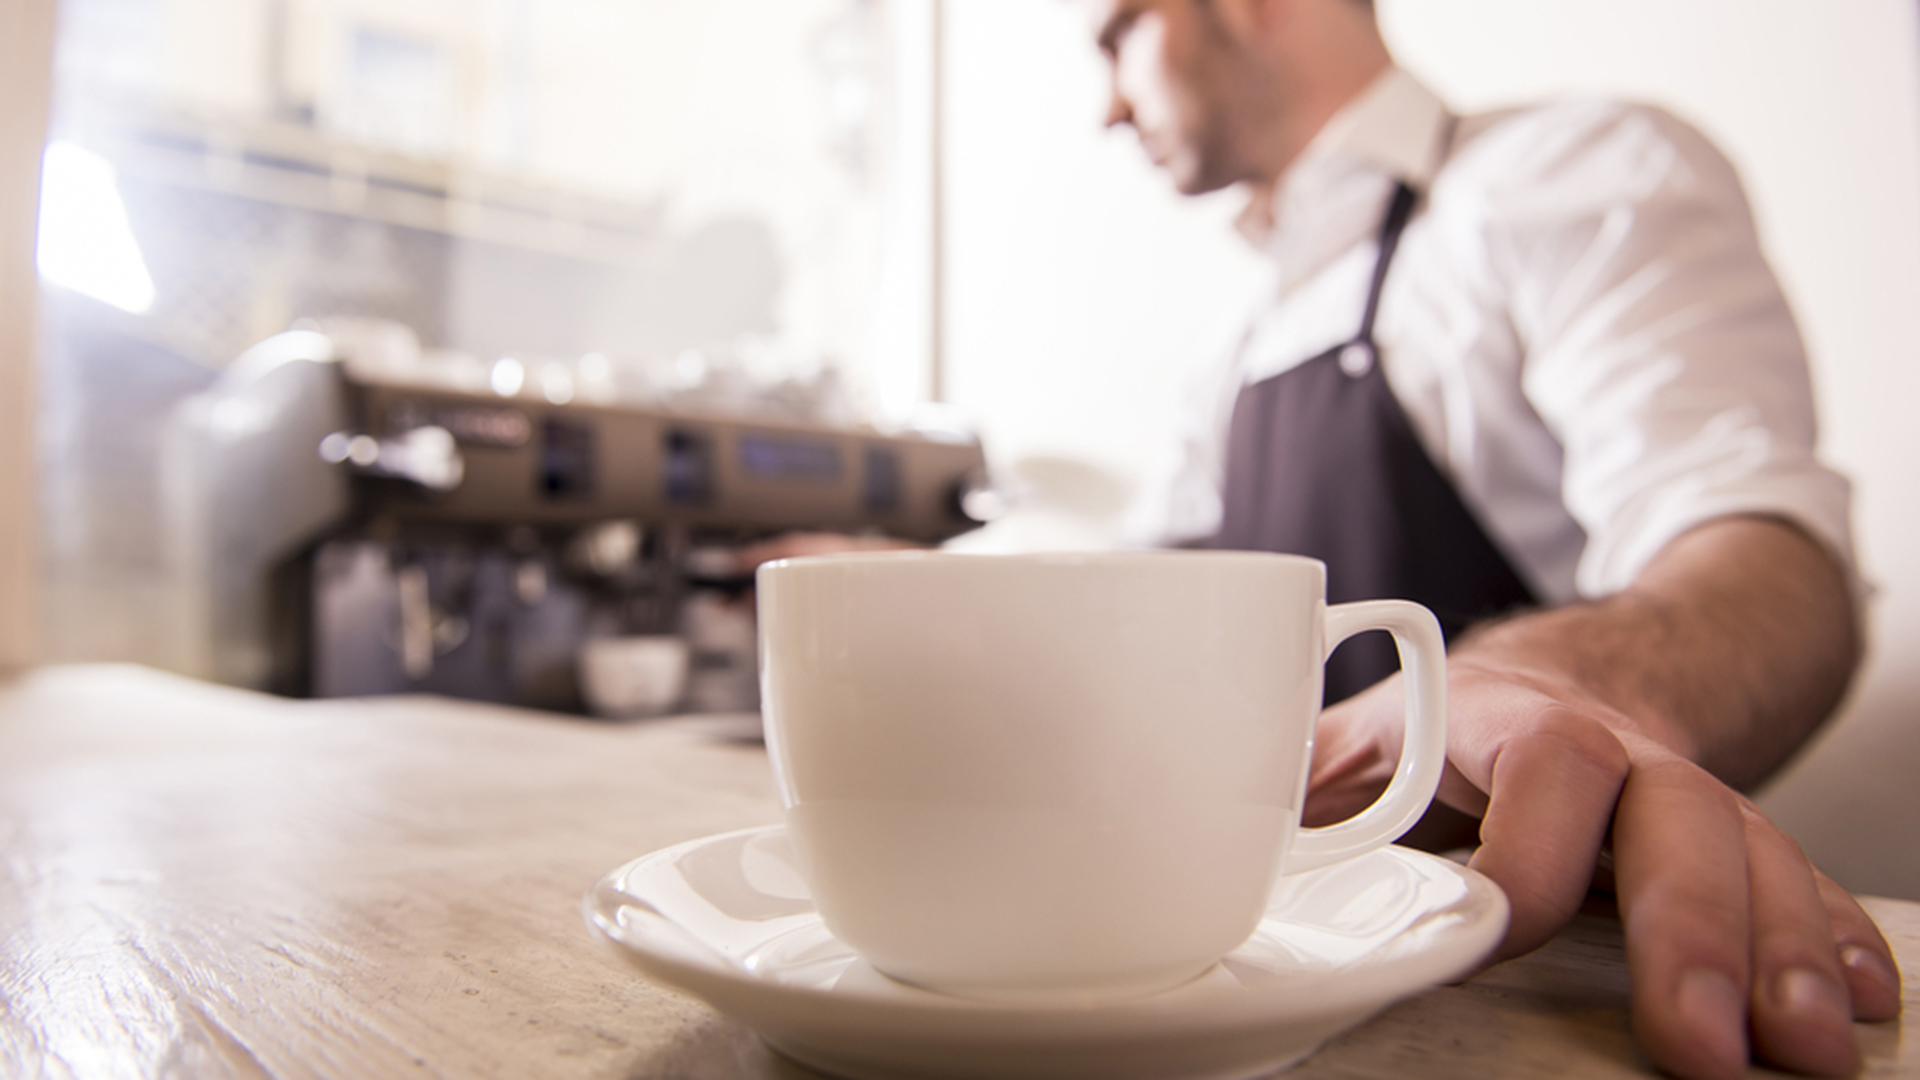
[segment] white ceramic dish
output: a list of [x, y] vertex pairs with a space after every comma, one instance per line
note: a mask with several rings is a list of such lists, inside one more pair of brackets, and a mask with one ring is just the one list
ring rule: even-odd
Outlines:
[[582, 645], [577, 660], [577, 671], [585, 704], [597, 715], [615, 717], [657, 715], [671, 711], [685, 695], [690, 668], [690, 650], [686, 641], [673, 635], [646, 635], [590, 639]]
[[1124, 1002], [1013, 1006], [953, 998], [897, 982], [880, 974], [827, 933], [811, 903], [784, 829], [778, 826], [707, 837], [655, 852], [612, 871], [586, 895], [587, 924], [649, 977], [696, 995], [749, 1026], [773, 1048], [815, 1068], [852, 1078], [1074, 1077], [1231, 1079], [1266, 1075], [1304, 1058], [1329, 1037], [1405, 997], [1466, 974], [1489, 953], [1504, 932], [1509, 908], [1503, 894], [1487, 878], [1440, 858], [1394, 846], [1284, 880], [1274, 889], [1264, 920], [1250, 940], [1200, 978], [1172, 990]]

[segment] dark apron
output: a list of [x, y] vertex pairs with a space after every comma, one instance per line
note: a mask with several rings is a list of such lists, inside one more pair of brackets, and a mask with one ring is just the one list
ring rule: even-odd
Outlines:
[[[1449, 640], [1472, 624], [1511, 609], [1538, 603], [1532, 592], [1422, 447], [1379, 365], [1372, 331], [1382, 289], [1398, 240], [1417, 202], [1416, 192], [1404, 182], [1397, 187], [1380, 229], [1379, 249], [1362, 322], [1356, 337], [1286, 371], [1245, 387], [1238, 393], [1228, 434], [1221, 528], [1213, 543], [1218, 548], [1310, 555], [1327, 563], [1329, 603], [1391, 597], [1414, 600], [1433, 610]], [[1374, 632], [1351, 640], [1337, 651], [1328, 666], [1325, 699], [1330, 705], [1360, 691], [1398, 670], [1392, 639]]]

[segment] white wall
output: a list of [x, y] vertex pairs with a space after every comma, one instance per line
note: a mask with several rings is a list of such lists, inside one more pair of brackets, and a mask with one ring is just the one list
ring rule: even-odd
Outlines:
[[[1920, 680], [1920, 560], [1910, 539], [1920, 528], [1920, 429], [1912, 403], [1920, 399], [1920, 32], [1911, 0], [1426, 0], [1378, 0], [1384, 28], [1403, 61], [1464, 109], [1548, 95], [1606, 93], [1660, 102], [1693, 119], [1721, 143], [1746, 175], [1766, 242], [1811, 344], [1829, 456], [1857, 479], [1861, 553], [1881, 592], [1872, 616], [1876, 647], [1850, 705], [1814, 750], [1765, 794], [1764, 805], [1841, 881], [1859, 890], [1920, 898]], [[970, 0], [949, 5], [949, 364], [954, 400], [976, 412], [997, 458], [1064, 452], [1135, 477], [1153, 440], [1169, 431], [1182, 370], [1229, 343], [1239, 313], [1264, 284], [1256, 261], [1223, 226], [1230, 201], [1182, 202], [1144, 162], [1128, 134], [1098, 132], [1102, 74], [1076, 7], [1019, 0]]]
[[33, 256], [41, 148], [44, 139], [55, 0], [11, 0], [0, 8], [0, 669], [32, 663], [39, 656], [37, 508], [34, 491], [34, 312], [38, 288]]
[[1143, 157], [1129, 131], [1102, 132], [1105, 80], [1082, 12], [1076, 4], [1027, 0], [953, 0], [947, 4], [946, 231], [948, 398], [978, 418], [990, 452], [1002, 464], [1031, 455], [1068, 453], [1129, 476], [1143, 468], [1155, 443], [1171, 434], [1174, 415], [1168, 395], [1179, 391], [1183, 366], [1220, 355], [1266, 280], [1263, 265], [1226, 224], [1238, 207], [1234, 197], [1182, 201]]

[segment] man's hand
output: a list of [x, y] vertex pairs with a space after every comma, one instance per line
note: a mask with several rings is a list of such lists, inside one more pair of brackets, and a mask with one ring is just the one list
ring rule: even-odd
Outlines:
[[[1855, 654], [1844, 583], [1818, 546], [1784, 525], [1745, 519], [1714, 524], [1681, 538], [1649, 573], [1654, 595], [1522, 617], [1467, 639], [1449, 663], [1449, 767], [1438, 798], [1482, 820], [1472, 866], [1501, 885], [1513, 905], [1513, 921], [1498, 957], [1517, 956], [1545, 942], [1576, 912], [1608, 850], [1627, 941], [1636, 1034], [1655, 1064], [1684, 1077], [1742, 1076], [1750, 1050], [1777, 1066], [1818, 1074], [1845, 1074], [1860, 1067], [1850, 1020], [1888, 1020], [1900, 1011], [1899, 982], [1891, 952], [1868, 916], [1751, 804], [1698, 762], [1744, 778], [1764, 775], [1832, 707], [1834, 663], [1842, 686]], [[1314, 825], [1347, 816], [1383, 788], [1399, 750], [1399, 688], [1387, 683], [1328, 712], [1317, 741], [1307, 821]], [[1743, 604], [1780, 602], [1777, 585], [1799, 602], [1809, 579], [1819, 600], [1746, 635], [1752, 624], [1726, 620]], [[1748, 715], [1702, 706], [1697, 684], [1722, 685], [1730, 670], [1737, 679], [1775, 681], [1723, 694]], [[1759, 712], [1747, 705], [1772, 690], [1819, 713], [1809, 718]], [[1839, 636], [1836, 659], [1791, 641], [1800, 634]], [[1662, 655], [1640, 655], [1631, 630], [1651, 617], [1663, 625], [1646, 636]], [[1700, 609], [1669, 619], [1657, 600], [1677, 595]], [[1774, 671], [1754, 663], [1782, 651]], [[1735, 642], [1701, 641], [1700, 635], [1733, 635]], [[1668, 692], [1663, 679], [1696, 680]], [[1611, 646], [1612, 657], [1592, 654], [1597, 642]], [[1771, 725], [1741, 737], [1743, 724]]]

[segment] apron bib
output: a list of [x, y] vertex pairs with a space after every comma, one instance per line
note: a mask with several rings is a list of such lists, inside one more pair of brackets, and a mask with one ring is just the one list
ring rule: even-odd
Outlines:
[[[1415, 191], [1403, 182], [1398, 185], [1380, 228], [1379, 251], [1360, 328], [1354, 337], [1286, 371], [1242, 388], [1235, 402], [1227, 442], [1222, 525], [1213, 547], [1310, 555], [1327, 563], [1328, 603], [1380, 598], [1411, 599], [1433, 610], [1449, 640], [1470, 625], [1513, 608], [1538, 604], [1533, 593], [1424, 449], [1381, 370], [1372, 330], [1382, 290], [1399, 238], [1418, 200]], [[1327, 667], [1325, 698], [1329, 705], [1361, 691], [1398, 670], [1397, 656], [1389, 637], [1367, 633], [1340, 647]]]

